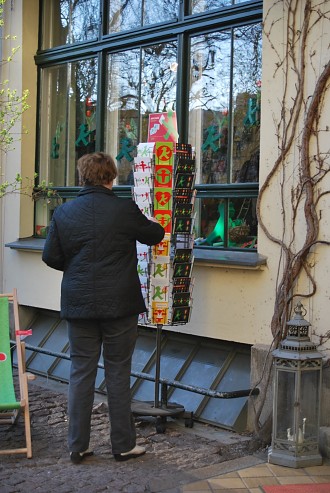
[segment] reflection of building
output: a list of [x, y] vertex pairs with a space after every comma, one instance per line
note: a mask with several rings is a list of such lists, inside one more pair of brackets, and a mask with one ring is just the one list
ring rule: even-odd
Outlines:
[[[178, 128], [181, 141], [189, 141], [195, 148], [199, 167], [196, 227], [204, 237], [218, 220], [218, 204], [224, 204], [224, 229], [228, 245], [195, 249], [195, 281], [192, 319], [180, 335], [180, 326], [168, 335], [164, 371], [169, 378], [178, 378], [204, 386], [232, 390], [250, 386], [250, 354], [264, 344], [267, 350], [272, 341], [270, 328], [279, 272], [283, 267], [281, 249], [258, 228], [258, 249], [243, 248], [243, 243], [229, 244], [229, 219], [237, 220], [247, 203], [251, 208], [245, 217], [256, 238], [255, 206], [259, 188], [257, 176], [259, 170], [262, 185], [279, 156], [284, 121], [288, 122], [295, 89], [294, 71], [289, 70], [289, 95], [283, 71], [278, 71], [278, 53], [271, 47], [283, 44], [286, 34], [286, 2], [258, 1], [237, 3], [216, 13], [207, 10], [207, 1], [198, 16], [186, 16], [179, 24], [172, 10], [178, 3], [158, 2], [157, 19], [149, 12], [144, 26], [140, 26], [141, 15], [136, 19], [118, 12], [99, 35], [98, 0], [74, 3], [93, 8], [92, 23], [81, 28], [82, 11], [77, 10], [72, 22], [79, 36], [58, 20], [60, 5], [73, 3], [54, 0], [41, 2], [46, 9], [44, 37], [38, 51], [39, 0], [21, 0], [5, 4], [5, 31], [18, 36], [21, 49], [15, 54], [16, 62], [2, 67], [5, 77], [20, 90], [27, 87], [30, 91], [30, 110], [24, 114], [22, 123], [29, 131], [8, 155], [2, 157], [3, 171], [10, 182], [19, 170], [22, 176], [33, 176], [35, 169], [46, 182], [52, 181], [62, 200], [74, 199], [76, 192], [75, 162], [77, 155], [77, 128], [85, 123], [79, 142], [118, 155], [128, 153], [119, 165], [122, 184], [127, 180], [132, 145], [146, 138], [149, 114], [175, 108], [178, 115]], [[26, 196], [11, 195], [0, 199], [2, 246], [1, 278], [3, 292], [16, 286], [27, 319], [36, 316], [36, 339], [44, 328], [48, 336], [39, 338], [60, 350], [65, 331], [64, 323], [58, 320], [60, 273], [48, 269], [41, 261], [42, 227], [47, 227], [54, 203], [38, 201], [40, 223], [34, 223], [34, 203]], [[299, 178], [300, 147], [296, 144], [286, 156], [285, 166], [270, 181], [261, 204], [262, 217], [271, 234], [287, 241], [293, 229], [290, 222], [283, 223], [294, 216], [291, 205]], [[316, 332], [315, 341], [323, 340], [327, 330], [328, 249], [315, 244], [314, 276], [317, 280], [317, 293], [309, 299], [308, 316]], [[208, 405], [201, 396], [192, 394], [188, 403], [206, 420], [219, 422], [228, 427], [244, 427], [246, 399], [222, 402], [211, 400]], [[308, 86], [304, 89], [307, 101], [315, 86], [315, 78], [328, 62], [329, 33], [325, 28], [328, 18], [318, 20], [315, 38], [308, 38], [306, 51], [316, 50], [315, 65], [306, 64]], [[152, 371], [153, 363], [142, 358], [146, 347], [152, 353], [154, 337], [147, 332], [141, 336], [136, 357], [138, 363]], [[319, 200], [320, 239], [328, 241], [326, 224], [329, 219], [328, 195]], [[272, 44], [265, 42], [263, 48], [261, 119], [257, 114], [261, 74], [261, 23], [263, 15]], [[304, 239], [305, 224], [303, 216], [299, 217], [293, 242], [298, 246]], [[325, 128], [330, 96], [326, 92], [318, 128]], [[145, 398], [152, 386], [146, 383], [139, 389], [135, 381], [136, 398]], [[304, 130], [304, 112], [300, 112], [296, 121], [295, 138]], [[309, 293], [309, 280], [302, 276], [298, 284], [300, 293]], [[327, 135], [325, 131], [319, 144], [324, 156], [328, 160]], [[51, 369], [59, 377], [68, 370], [62, 361]], [[176, 388], [173, 397], [178, 401], [188, 396]], [[46, 365], [47, 361], [40, 356], [31, 365]], [[131, 189], [123, 187], [117, 193], [128, 196]], [[87, 96], [93, 101], [93, 108], [86, 108]], [[260, 165], [256, 159], [260, 136]], [[226, 422], [231, 410], [235, 416], [231, 422]], [[322, 347], [328, 356], [329, 345], [327, 341]], [[253, 366], [253, 375], [264, 369]], [[189, 68], [190, 61], [196, 60], [196, 67]], [[202, 151], [208, 135], [210, 144]], [[325, 8], [326, 2], [318, 2], [319, 8]], [[234, 205], [236, 216], [229, 217]], [[279, 103], [288, 96], [285, 107]], [[323, 425], [330, 418], [323, 414]], [[124, 148], [119, 142], [127, 137]], [[12, 49], [3, 42], [3, 50]], [[189, 39], [194, 51], [189, 53]], [[299, 11], [303, 17], [303, 1]], [[235, 22], [235, 12], [241, 21]], [[316, 150], [312, 142], [311, 155]], [[204, 372], [206, 364], [211, 373]]]

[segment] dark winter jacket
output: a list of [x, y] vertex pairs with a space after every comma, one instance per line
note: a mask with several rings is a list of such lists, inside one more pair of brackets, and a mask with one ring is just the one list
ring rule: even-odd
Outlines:
[[164, 238], [164, 229], [158, 224], [147, 219], [132, 200], [118, 198], [113, 191], [101, 186], [83, 188], [79, 193], [77, 198], [58, 207], [53, 215], [45, 245], [42, 258], [47, 265], [63, 272], [61, 291], [61, 317], [66, 319], [89, 318], [117, 318], [142, 313], [146, 310], [141, 291], [139, 278], [137, 272], [137, 262], [136, 241], [149, 245], [158, 244]]

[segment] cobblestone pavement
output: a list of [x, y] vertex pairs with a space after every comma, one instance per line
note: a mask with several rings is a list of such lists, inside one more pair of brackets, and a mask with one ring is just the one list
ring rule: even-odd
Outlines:
[[[179, 486], [196, 480], [201, 477], [207, 477], [208, 471], [217, 470], [219, 465], [225, 462], [249, 456], [250, 438], [197, 423], [192, 429], [185, 428], [179, 420], [167, 420], [165, 434], [156, 433], [154, 419], [138, 418], [136, 422], [137, 432], [137, 443], [146, 447], [147, 453], [140, 458], [121, 463], [116, 462], [112, 456], [109, 441], [109, 424], [106, 405], [101, 398], [96, 401], [93, 412], [91, 446], [94, 451], [94, 456], [86, 458], [82, 464], [74, 465], [70, 462], [66, 443], [67, 425], [66, 409], [67, 405], [66, 391], [60, 391], [38, 384], [38, 380], [29, 385], [33, 455], [32, 460], [23, 455], [0, 455], [0, 493], [45, 493], [52, 492], [59, 493], [84, 492], [93, 493], [109, 491], [113, 493], [137, 493], [152, 492], [175, 493], [180, 491]], [[15, 425], [1, 425], [0, 430], [0, 448], [24, 446], [24, 427], [23, 420], [21, 416]]]

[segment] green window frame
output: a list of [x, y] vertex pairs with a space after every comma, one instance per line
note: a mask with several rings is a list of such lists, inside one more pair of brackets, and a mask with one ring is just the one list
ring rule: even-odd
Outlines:
[[[190, 0], [152, 3], [152, 13], [146, 2], [131, 0], [127, 2], [103, 0], [43, 0], [40, 7], [41, 29], [39, 49], [35, 58], [39, 75], [39, 95], [36, 170], [41, 181], [51, 184], [50, 188], [57, 192], [52, 196], [42, 197], [36, 202], [35, 235], [44, 238], [54, 208], [62, 201], [74, 199], [79, 190], [75, 169], [76, 159], [85, 153], [103, 149], [118, 159], [119, 178], [113, 190], [122, 197], [131, 197], [130, 169], [134, 151], [122, 152], [147, 140], [148, 117], [151, 113], [175, 111], [180, 142], [189, 142], [195, 147], [198, 170], [196, 182], [196, 249], [211, 250], [257, 251], [257, 224], [255, 206], [258, 193], [261, 65], [262, 0]], [[129, 17], [126, 12], [134, 12], [135, 17]]]

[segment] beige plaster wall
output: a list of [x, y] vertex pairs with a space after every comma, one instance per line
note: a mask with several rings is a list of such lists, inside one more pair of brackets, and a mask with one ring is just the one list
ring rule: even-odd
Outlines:
[[[280, 153], [280, 141], [277, 137], [277, 132], [282, 136], [283, 130], [283, 117], [288, 121], [296, 94], [297, 79], [291, 58], [285, 63], [285, 48], [287, 44], [287, 30], [286, 26], [287, 14], [287, 2], [264, 0], [264, 31], [271, 34], [264, 37], [263, 52], [262, 112], [260, 184], [264, 182]], [[294, 250], [299, 252], [306, 234], [306, 227], [303, 208], [298, 210], [295, 237], [292, 228], [292, 192], [297, 184], [299, 173], [301, 133], [304, 128], [306, 112], [303, 107], [295, 129], [295, 141], [280, 173], [276, 173], [264, 195], [262, 203], [262, 217], [271, 234], [281, 239], [280, 231], [287, 243], [292, 242]], [[306, 317], [312, 324], [310, 334], [313, 341], [318, 345], [322, 336], [329, 332], [328, 321], [330, 251], [328, 246], [319, 244], [314, 247], [309, 262], [312, 267], [312, 274], [316, 282], [316, 294], [309, 298], [299, 297], [295, 299], [294, 304], [300, 299], [307, 311]], [[312, 7], [316, 8], [312, 15], [311, 26], [316, 19], [318, 8], [325, 16], [309, 31], [305, 55], [306, 73], [303, 96], [307, 108], [317, 81], [329, 60], [330, 22], [326, 15], [328, 2], [319, 2], [312, 0]], [[269, 281], [273, 298], [277, 283], [276, 278], [283, 268], [283, 252], [279, 247], [267, 239], [261, 230], [259, 236], [259, 252], [268, 256]], [[325, 159], [324, 168], [329, 167], [329, 125], [330, 91], [328, 90], [324, 99], [322, 113], [319, 123], [319, 150]], [[329, 241], [329, 222], [330, 218], [329, 195], [324, 195], [317, 208], [317, 214], [320, 219], [319, 240]], [[294, 292], [308, 294], [312, 289], [312, 282], [303, 274]], [[305, 2], [292, 2], [297, 5], [296, 29], [301, 31]], [[330, 181], [328, 175], [319, 186], [319, 194], [329, 190]], [[319, 347], [327, 357], [330, 347], [328, 342]], [[311, 156], [317, 151], [315, 138], [311, 146]], [[297, 56], [297, 67], [300, 68], [301, 59]], [[282, 189], [284, 193], [284, 202], [280, 200]], [[316, 176], [318, 169], [315, 164], [313, 171]], [[287, 94], [283, 105], [282, 101], [285, 90]], [[299, 41], [297, 48], [302, 47]]]
[[[267, 265], [261, 270], [236, 269], [205, 266], [195, 264], [194, 271], [195, 282], [193, 307], [191, 321], [187, 325], [173, 328], [172, 330], [214, 338], [253, 344], [270, 344], [272, 340], [270, 329], [270, 323], [274, 307], [275, 292], [278, 273], [281, 269], [281, 252], [278, 246], [271, 243], [260, 230], [259, 243], [259, 253], [267, 257]], [[276, 121], [281, 113], [281, 107], [279, 103], [284, 86], [284, 76], [279, 70], [274, 77], [278, 56], [283, 54], [285, 44], [283, 7], [286, 2], [265, 0], [265, 17], [266, 27], [275, 19], [277, 27], [273, 32], [277, 53], [267, 40], [264, 41], [263, 64], [261, 148], [260, 178], [262, 183], [278, 155], [278, 143], [276, 137]], [[5, 247], [4, 252], [4, 270], [3, 283], [6, 290], [14, 286], [18, 288], [20, 302], [25, 305], [58, 310], [61, 274], [50, 269], [42, 264], [40, 253], [19, 252]], [[312, 300], [306, 302], [307, 317], [312, 323], [317, 335], [327, 331], [329, 291], [329, 254], [326, 246], [316, 249], [315, 258], [315, 274], [318, 279], [318, 291]], [[263, 217], [270, 230], [276, 234], [283, 229], [283, 212], [279, 196], [282, 180], [290, 184], [285, 196], [287, 203], [290, 203], [290, 186], [295, 183], [295, 171], [299, 154], [298, 149], [289, 157], [285, 175], [276, 176], [263, 201]], [[17, 198], [6, 198], [5, 224], [5, 241], [9, 242], [32, 233], [31, 226], [30, 204]], [[311, 48], [319, 49], [318, 64], [310, 66], [306, 96], [313, 87], [316, 71], [327, 57], [330, 38], [328, 27], [324, 21], [322, 37], [316, 33]], [[34, 135], [31, 127], [31, 133], [16, 154], [31, 172], [34, 149]], [[17, 66], [17, 73], [23, 76], [22, 88], [33, 83], [34, 77], [32, 64], [30, 74], [28, 64], [24, 60], [23, 67]], [[36, 41], [32, 28], [23, 31], [26, 43], [23, 53], [34, 54]], [[328, 230], [329, 216], [328, 196], [322, 202], [323, 217], [322, 234], [326, 235]], [[22, 2], [15, 1], [15, 18], [17, 22], [20, 16], [18, 10]], [[35, 114], [34, 106], [29, 117], [31, 125]], [[31, 5], [36, 8], [37, 1], [28, 1], [30, 11]], [[299, 227], [303, 230], [304, 226], [302, 221]], [[291, 234], [289, 225], [286, 234]]]
[[[2, 76], [10, 81], [9, 87], [17, 90], [17, 94], [21, 94], [25, 88], [30, 92], [28, 102], [31, 108], [24, 113], [22, 121], [17, 123], [14, 130], [18, 137], [13, 149], [1, 156], [2, 171], [9, 182], [13, 181], [17, 173], [21, 174], [26, 185], [33, 181], [35, 166], [36, 110], [37, 72], [33, 57], [37, 48], [38, 18], [38, 0], [26, 0], [13, 2], [7, 1], [4, 5], [4, 35], [17, 36], [17, 40], [3, 42], [4, 57], [8, 56], [12, 47], [20, 46], [14, 57], [12, 62], [2, 65]], [[19, 238], [27, 237], [33, 235], [33, 222], [34, 206], [31, 197], [32, 187], [27, 190], [27, 195], [21, 194], [11, 194], [1, 199], [2, 216], [1, 269], [1, 277], [2, 291], [9, 290], [16, 286], [21, 293], [26, 288], [22, 286], [22, 280], [28, 281], [24, 267], [17, 272], [15, 268], [19, 262], [17, 256], [3, 245]]]

